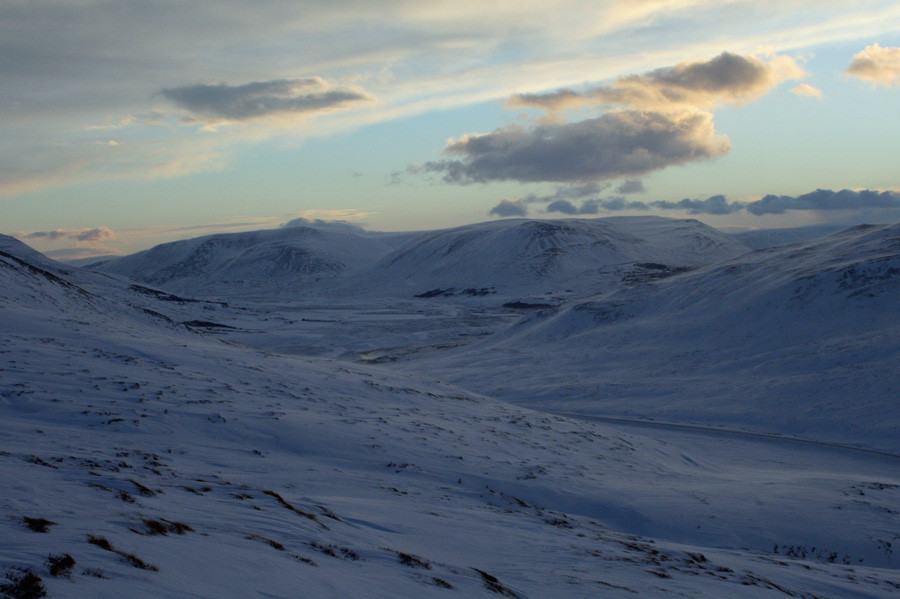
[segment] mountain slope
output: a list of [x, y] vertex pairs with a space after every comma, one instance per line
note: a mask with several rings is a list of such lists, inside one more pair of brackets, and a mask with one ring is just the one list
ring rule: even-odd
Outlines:
[[95, 265], [94, 269], [118, 274], [180, 293], [199, 295], [262, 295], [282, 292], [287, 298], [322, 279], [334, 278], [344, 272], [364, 267], [392, 249], [394, 242], [391, 237], [365, 235], [349, 229], [311, 226], [294, 226], [279, 229], [216, 235], [163, 244], [142, 252]]
[[559, 294], [570, 285], [587, 291], [619, 286], [623, 277], [644, 273], [646, 264], [654, 272], [697, 266], [732, 257], [750, 250], [740, 242], [694, 220], [683, 221], [654, 217], [618, 217], [605, 219], [540, 221], [530, 220], [504, 220], [422, 233], [372, 233], [354, 229], [306, 226], [204, 237], [160, 245], [146, 251], [93, 265], [94, 270], [122, 275], [183, 294], [292, 299], [298, 294], [348, 299], [359, 296], [390, 297], [476, 295], [500, 293], [504, 295]]
[[650, 284], [638, 285], [591, 301], [530, 316], [508, 330], [466, 350], [417, 365], [430, 375], [468, 385], [469, 389], [548, 410], [715, 426], [805, 437], [900, 452], [896, 373], [900, 366], [900, 225], [854, 228], [815, 242], [758, 252]]
[[[0, 594], [16, 596], [40, 583], [54, 596], [197, 598], [332, 596], [507, 597], [685, 596], [699, 597], [892, 596], [900, 582], [890, 543], [895, 530], [894, 505], [900, 486], [893, 460], [834, 452], [815, 454], [765, 442], [754, 446], [655, 440], [608, 426], [533, 412], [441, 384], [343, 362], [299, 359], [229, 344], [155, 318], [130, 318], [139, 310], [118, 299], [156, 297], [110, 282], [111, 294], [76, 291], [77, 277], [13, 254], [13, 267], [0, 270], [3, 292], [0, 303], [0, 513]], [[198, 309], [215, 317], [225, 307], [206, 303]], [[196, 304], [158, 300], [181, 311]]]
[[795, 244], [811, 242], [839, 232], [848, 228], [848, 225], [830, 225], [817, 225], [795, 228], [767, 229], [744, 231], [730, 234], [735, 238], [755, 250], [773, 248]]
[[733, 257], [749, 250], [745, 245], [697, 221], [668, 219], [656, 217], [616, 217], [600, 219], [535, 220], [501, 220], [426, 233], [383, 258], [367, 272], [354, 279], [354, 286], [389, 293], [417, 294], [443, 291], [448, 295], [470, 292], [497, 292], [505, 295], [559, 293], [568, 286], [595, 290], [618, 284], [623, 273], [636, 263], [649, 263], [664, 269], [696, 266]]

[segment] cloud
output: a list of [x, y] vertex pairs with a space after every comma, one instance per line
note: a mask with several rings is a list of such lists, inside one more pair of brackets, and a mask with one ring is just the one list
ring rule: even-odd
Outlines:
[[15, 236], [25, 239], [41, 239], [49, 241], [57, 241], [63, 239], [68, 239], [77, 242], [101, 242], [115, 239], [115, 232], [105, 226], [92, 229], [59, 229], [48, 231], [18, 232]]
[[517, 94], [509, 100], [508, 105], [538, 108], [553, 112], [584, 106], [620, 106], [644, 110], [668, 110], [690, 108], [709, 109], [720, 103], [745, 104], [766, 94], [783, 81], [803, 77], [804, 72], [794, 59], [786, 56], [773, 56], [766, 62], [754, 56], [744, 56], [725, 52], [711, 59], [683, 62], [671, 67], [656, 69], [645, 74], [619, 77], [610, 85], [591, 88], [583, 92], [567, 89], [541, 94]]
[[649, 206], [642, 202], [631, 202], [619, 197], [620, 198], [600, 199], [591, 199], [583, 201], [580, 206], [575, 206], [575, 204], [567, 200], [556, 200], [547, 205], [545, 211], [549, 213], [556, 212], [571, 215], [594, 215], [599, 214], [601, 210], [605, 210], [613, 212], [627, 210], [648, 210]]
[[632, 180], [627, 180], [620, 184], [616, 189], [617, 192], [623, 194], [628, 194], [643, 193], [647, 191], [641, 180], [631, 179]]
[[863, 51], [856, 54], [845, 72], [849, 75], [855, 77], [888, 87], [896, 85], [900, 86], [900, 47], [882, 47], [877, 43], [866, 47]]
[[837, 192], [824, 189], [819, 189], [813, 192], [798, 196], [791, 196], [767, 195], [761, 199], [746, 205], [747, 211], [758, 216], [769, 214], [782, 214], [787, 211], [802, 210], [828, 211], [833, 210], [859, 210], [877, 208], [900, 208], [900, 193], [893, 191], [878, 191], [868, 190], [856, 191], [845, 189]]
[[[240, 149], [264, 138], [317, 135], [358, 130], [362, 125], [497, 100], [519, 91], [578, 86], [589, 76], [598, 80], [670, 63], [674, 47], [701, 57], [718, 53], [725, 38], [736, 48], [753, 48], [761, 38], [781, 47], [797, 48], [896, 32], [897, 10], [880, 2], [849, 4], [830, 0], [796, 20], [797, 2], [768, 3], [761, 21], [757, 2], [718, 3], [693, 0], [612, 0], [598, 3], [580, 0], [528, 3], [500, 0], [488, 4], [456, 0], [323, 3], [318, 0], [199, 0], [166, 4], [166, 11], [145, 2], [104, 3], [81, 0], [42, 2], [12, 0], [3, 4], [0, 26], [4, 60], [0, 60], [0, 139], [41, 141], [31, 153], [15, 148], [24, 166], [9, 169], [0, 164], [0, 194], [14, 195], [37, 189], [127, 177], [132, 180], [242, 167]], [[159, 90], [222, 82], [236, 88], [242, 83], [290, 80], [300, 74], [315, 73], [327, 80], [356, 83], [379, 102], [338, 104], [332, 108], [362, 108], [366, 110], [336, 110], [310, 127], [286, 131], [283, 122], [266, 123], [274, 126], [233, 127], [217, 136], [197, 136], [194, 127], [177, 126], [173, 116], [181, 116]], [[112, 162], [99, 152], [84, 153], [81, 139], [88, 125], [111, 129], [130, 159]], [[142, 116], [156, 111], [165, 125], [148, 131]], [[225, 117], [191, 113], [200, 120], [221, 120]], [[44, 158], [48, 153], [59, 154], [48, 170]], [[6, 166], [14, 162], [5, 151], [0, 153]], [[165, 168], [157, 168], [159, 153], [164, 153]], [[294, 117], [319, 113], [286, 112]], [[135, 130], [130, 140], [118, 135]]]
[[283, 224], [282, 228], [308, 227], [323, 228], [347, 232], [360, 233], [366, 231], [363, 227], [345, 220], [326, 220], [302, 217], [298, 217]]
[[665, 210], [685, 210], [690, 214], [726, 215], [740, 210], [744, 208], [746, 204], [739, 202], [728, 203], [725, 196], [721, 195], [714, 195], [704, 200], [690, 199], [686, 198], [676, 202], [662, 201], [651, 202], [651, 206]]
[[571, 202], [567, 200], [557, 200], [547, 205], [545, 210], [548, 212], [558, 212], [573, 215], [579, 213], [579, 209]]
[[726, 215], [743, 210], [757, 216], [772, 214], [783, 214], [788, 211], [832, 211], [845, 210], [860, 211], [876, 209], [900, 209], [900, 192], [889, 190], [883, 191], [865, 190], [857, 191], [846, 189], [837, 192], [823, 188], [812, 192], [797, 196], [776, 195], [771, 194], [753, 202], [730, 202], [722, 195], [715, 195], [703, 200], [686, 198], [679, 201], [652, 201], [649, 206], [656, 209], [685, 211], [691, 214]]
[[20, 236], [26, 239], [46, 239], [52, 241], [54, 241], [68, 236], [68, 232], [62, 229], [58, 229], [53, 231], [37, 231], [29, 233], [21, 233]]
[[608, 198], [610, 199], [599, 200], [599, 206], [609, 211], [637, 210], [644, 211], [649, 210], [649, 205], [640, 201], [629, 201], [622, 197]]
[[[710, 109], [720, 103], [741, 104], [757, 99], [785, 80], [802, 77], [804, 72], [794, 59], [787, 56], [771, 55], [767, 60], [725, 52], [711, 59], [684, 62], [643, 74], [618, 77], [610, 84], [577, 91], [567, 88], [545, 93], [513, 95], [507, 102], [507, 106], [540, 108], [550, 115], [531, 129], [514, 125], [481, 134], [469, 134], [449, 141], [445, 149], [448, 158], [410, 167], [409, 172], [440, 172], [447, 183], [462, 184], [506, 180], [525, 182], [594, 182], [622, 177], [637, 177], [672, 166], [724, 156], [732, 149], [727, 137], [716, 134]], [[600, 116], [569, 123], [560, 118], [563, 110], [583, 107], [605, 110]], [[644, 190], [639, 181], [624, 182], [621, 193], [634, 193]]]
[[547, 124], [528, 130], [516, 125], [498, 129], [491, 133], [468, 135], [449, 142], [445, 152], [462, 158], [430, 162], [409, 169], [413, 171], [442, 172], [446, 182], [460, 184], [505, 180], [525, 182], [593, 182], [616, 177], [641, 175], [670, 166], [724, 156], [731, 148], [726, 137], [715, 134], [710, 114], [694, 112], [671, 114], [635, 111], [614, 111], [595, 118], [569, 124]]
[[803, 83], [791, 89], [790, 91], [795, 94], [804, 96], [818, 98], [822, 98], [823, 95], [821, 90], [809, 84]]
[[589, 182], [581, 184], [569, 184], [557, 186], [555, 190], [552, 194], [546, 195], [529, 194], [516, 201], [526, 204], [549, 203], [559, 200], [567, 200], [580, 199], [598, 194], [605, 186], [596, 182]]
[[130, 114], [123, 116], [114, 122], [109, 119], [107, 123], [100, 125], [91, 125], [84, 128], [88, 131], [101, 130], [114, 130], [119, 129], [133, 125], [139, 121], [138, 117]]
[[118, 254], [105, 247], [94, 248], [90, 247], [74, 247], [53, 250], [49, 250], [42, 252], [48, 257], [61, 262], [77, 262], [83, 265], [83, 261], [91, 259], [99, 260], [105, 258], [118, 255]]
[[501, 217], [523, 217], [528, 215], [528, 208], [522, 200], [514, 200], [504, 199], [497, 205], [492, 208], [489, 212], [489, 215]]
[[[766, 3], [764, 20], [760, 20], [758, 3], [745, 1], [721, 3], [693, 0], [613, 0], [598, 3], [580, 0], [528, 3], [500, 0], [488, 4], [456, 0], [363, 2], [359, 0], [325, 3], [318, 0], [200, 0], [166, 3], [166, 11], [146, 2], [103, 3], [80, 0], [43, 2], [5, 1], [0, 26], [3, 58], [0, 62], [0, 136], [19, 141], [34, 137], [34, 129], [46, 123], [45, 147], [67, 141], [66, 164], [84, 161], [75, 142], [88, 124], [129, 130], [137, 125], [131, 118], [159, 110], [167, 116], [172, 112], [158, 91], [198, 83], [272, 82], [314, 72], [327, 80], [355, 81], [379, 101], [362, 110], [339, 111], [310, 130], [289, 132], [301, 135], [357, 130], [360, 125], [495, 100], [518, 91], [577, 86], [587, 77], [606, 78], [635, 70], [639, 64], [666, 65], [675, 47], [703, 57], [720, 51], [723, 38], [742, 48], [753, 48], [761, 39], [792, 48], [897, 32], [898, 12], [886, 2], [821, 2], [797, 20], [797, 2]], [[0, 172], [0, 193], [15, 194], [35, 188], [107, 179], [120, 173], [100, 156], [90, 158], [88, 165], [14, 185]], [[193, 129], [172, 127], [148, 133], [162, 145], [178, 148], [183, 165], [197, 164], [187, 158], [196, 153], [191, 144], [205, 142]], [[231, 157], [246, 139], [231, 131], [219, 153]], [[140, 179], [151, 160], [138, 157], [126, 176]], [[144, 143], [138, 151], [151, 157], [158, 148]], [[25, 160], [38, 165], [44, 149]], [[177, 174], [205, 169], [201, 167], [166, 172]], [[285, 133], [273, 126], [272, 136]], [[15, 128], [28, 123], [25, 133]]]
[[224, 84], [212, 85], [203, 84], [167, 89], [161, 91], [166, 98], [200, 117], [239, 121], [277, 114], [321, 112], [336, 108], [348, 103], [371, 100], [370, 96], [360, 90], [336, 87], [319, 77], [299, 79], [283, 79], [232, 86]]
[[94, 242], [111, 240], [115, 238], [115, 234], [111, 229], [104, 227], [98, 227], [100, 228], [91, 229], [82, 231], [74, 236], [74, 239], [81, 242]]

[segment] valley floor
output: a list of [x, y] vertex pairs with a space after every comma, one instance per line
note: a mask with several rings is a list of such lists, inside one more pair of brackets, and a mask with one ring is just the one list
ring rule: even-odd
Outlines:
[[197, 321], [194, 332], [152, 321], [101, 327], [93, 315], [4, 313], [3, 322], [0, 458], [3, 588], [9, 597], [34, 574], [51, 596], [262, 597], [417, 596], [602, 597], [890, 597], [900, 593], [900, 562], [893, 552], [900, 538], [900, 459], [894, 456], [780, 439], [566, 416], [519, 407], [466, 388], [464, 376], [451, 385], [414, 374], [417, 360], [470, 347], [521, 318], [515, 311], [444, 304], [357, 309], [293, 307], [212, 307], [171, 305], [171, 317]]

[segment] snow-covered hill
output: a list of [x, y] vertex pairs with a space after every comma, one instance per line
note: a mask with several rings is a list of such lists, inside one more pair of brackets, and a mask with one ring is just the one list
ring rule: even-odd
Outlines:
[[623, 276], [650, 269], [670, 271], [726, 259], [750, 251], [744, 244], [695, 220], [680, 220], [655, 217], [615, 217], [596, 219], [536, 220], [512, 219], [488, 222], [426, 233], [394, 251], [353, 280], [352, 287], [382, 295], [405, 294], [423, 297], [454, 296], [542, 296], [550, 300], [572, 292], [589, 293], [620, 286]]
[[735, 238], [755, 250], [772, 248], [814, 241], [839, 232], [849, 227], [845, 225], [829, 225], [818, 225], [790, 228], [750, 230], [730, 234]]
[[190, 301], [110, 277], [60, 267], [1, 238], [7, 249], [0, 271], [0, 515], [0, 596], [103, 597], [451, 597], [676, 597], [891, 597], [900, 587], [894, 544], [900, 487], [895, 458], [831, 448], [799, 446], [777, 440], [626, 432], [616, 426], [536, 412], [389, 368], [285, 356], [228, 343], [175, 322], [192, 315], [222, 321], [237, 313], [220, 304]]
[[308, 226], [206, 237], [167, 244], [96, 266], [98, 270], [120, 274], [183, 294], [229, 296], [263, 296], [285, 298], [321, 293], [337, 298], [354, 298], [362, 294], [377, 297], [466, 297], [492, 295], [557, 297], [575, 289], [589, 293], [620, 286], [622, 277], [639, 275], [649, 268], [653, 275], [725, 259], [750, 251], [746, 245], [697, 221], [647, 217], [616, 217], [603, 219], [539, 220], [505, 220], [421, 233], [376, 234], [350, 229], [333, 229]]
[[900, 355], [900, 225], [856, 227], [818, 241], [748, 254], [730, 261], [620, 291], [561, 309], [532, 315], [511, 328], [453, 356], [443, 355], [423, 367], [429, 374], [464, 384], [476, 391], [548, 410], [723, 427], [787, 435], [900, 452], [900, 412], [897, 405]]
[[219, 296], [262, 296], [276, 294], [289, 298], [322, 280], [331, 279], [345, 272], [366, 267], [410, 235], [369, 235], [351, 228], [342, 228], [298, 225], [279, 229], [215, 235], [163, 244], [142, 252], [94, 265], [95, 270], [118, 274], [183, 294]]

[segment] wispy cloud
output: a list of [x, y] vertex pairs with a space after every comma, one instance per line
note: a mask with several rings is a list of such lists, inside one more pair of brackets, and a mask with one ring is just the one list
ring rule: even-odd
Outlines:
[[309, 221], [323, 221], [332, 222], [337, 221], [350, 222], [360, 225], [377, 213], [350, 208], [329, 209], [325, 208], [300, 211], [285, 215], [256, 217], [252, 216], [237, 217], [232, 219], [191, 225], [171, 226], [158, 226], [124, 229], [117, 231], [121, 240], [131, 242], [138, 242], [148, 238], [156, 238], [168, 240], [183, 239], [211, 234], [235, 232], [282, 227], [300, 218]]
[[[666, 87], [698, 96], [686, 73], [669, 66], [674, 85], [657, 66], [675, 64], [682, 55], [709, 56], [721, 50], [721, 39], [729, 39], [733, 48], [745, 53], [765, 42], [784, 49], [890, 33], [900, 29], [900, 8], [887, 0], [859, 0], [851, 11], [844, 0], [820, 0], [812, 11], [806, 2], [767, 2], [761, 19], [759, 1], [663, 0], [561, 0], [538, 2], [451, 0], [323, 3], [317, 0], [198, 0], [166, 4], [166, 11], [142, 1], [108, 4], [81, 0], [34, 2], [14, 0], [0, 7], [0, 81], [0, 139], [17, 140], [18, 144], [0, 144], [0, 194], [15, 195], [48, 187], [125, 177], [176, 176], [238, 164], [228, 160], [242, 148], [276, 136], [303, 137], [357, 129], [362, 125], [496, 100], [524, 90], [572, 89], [586, 81], [614, 80], [620, 73], [649, 71], [632, 85], [651, 96]], [[198, 122], [230, 120], [236, 124], [211, 141], [176, 119], [185, 112]], [[98, 148], [85, 152], [90, 136], [113, 130], [119, 146], [112, 160]], [[322, 76], [323, 87], [297, 85], [309, 73]], [[287, 128], [284, 119], [309, 124]], [[749, 87], [733, 97], [752, 97]]]
[[147, 248], [147, 240], [153, 240], [153, 244], [214, 234], [276, 228], [299, 222], [330, 223], [336, 226], [360, 226], [376, 213], [349, 208], [345, 209], [319, 209], [302, 211], [287, 215], [256, 217], [240, 217], [228, 220], [190, 225], [129, 228], [113, 230], [104, 226], [81, 229], [57, 229], [42, 231], [19, 231], [11, 234], [51, 255], [65, 256], [73, 259], [98, 255], [125, 254]]
[[91, 229], [58, 229], [47, 231], [17, 232], [15, 236], [28, 240], [46, 240], [50, 241], [67, 240], [78, 242], [85, 242], [89, 243], [110, 241], [116, 238], [114, 231], [106, 227], [100, 227]]
[[318, 77], [299, 79], [284, 79], [261, 82], [254, 82], [233, 86], [224, 84], [212, 85], [202, 84], [166, 89], [162, 92], [165, 97], [200, 118], [206, 119], [242, 121], [271, 115], [288, 114], [301, 114], [330, 111], [351, 103], [371, 100], [370, 96], [360, 89], [338, 86]]
[[900, 47], [882, 47], [877, 43], [866, 47], [863, 51], [856, 54], [846, 70], [847, 75], [888, 87], [896, 85], [900, 86]]
[[26, 239], [47, 239], [51, 241], [55, 241], [69, 236], [70, 232], [62, 229], [58, 229], [51, 231], [36, 231], [28, 233], [22, 232], [18, 232], [16, 236]]
[[793, 94], [804, 96], [816, 98], [822, 98], [823, 95], [821, 90], [807, 83], [803, 83], [795, 87], [790, 90]]
[[776, 56], [764, 61], [754, 56], [746, 56], [725, 52], [709, 60], [685, 61], [674, 66], [654, 70], [642, 75], [631, 75], [617, 78], [610, 85], [594, 87], [581, 91], [566, 89], [544, 94], [517, 94], [508, 101], [509, 106], [535, 107], [552, 112], [585, 106], [609, 106], [614, 105], [643, 110], [678, 110], [688, 108], [711, 108], [720, 103], [731, 104], [743, 104], [761, 97], [783, 81], [803, 77], [804, 71], [792, 57]]

